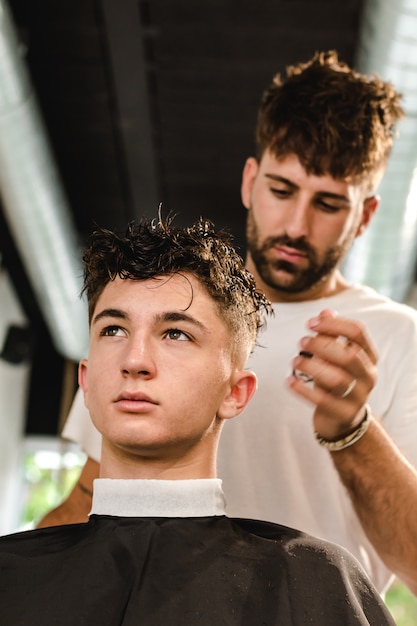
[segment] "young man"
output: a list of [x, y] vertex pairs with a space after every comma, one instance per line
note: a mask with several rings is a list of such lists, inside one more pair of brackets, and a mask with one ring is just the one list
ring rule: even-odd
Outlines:
[[89, 305], [90, 329], [90, 355], [80, 363], [79, 380], [93, 422], [102, 435], [101, 478], [95, 481], [92, 514], [89, 523], [24, 532], [0, 539], [0, 623], [11, 626], [36, 623], [45, 626], [82, 624], [164, 625], [261, 624], [277, 625], [394, 624], [384, 604], [358, 564], [345, 550], [280, 525], [226, 518], [220, 482], [215, 478], [216, 450], [222, 424], [242, 411], [255, 391], [256, 375], [243, 368], [254, 345], [263, 312], [269, 306], [225, 237], [216, 236], [210, 225], [203, 221], [183, 231], [165, 223], [141, 223], [137, 229], [131, 225], [123, 238], [108, 231], [96, 231], [85, 254], [85, 284]]
[[[257, 128], [257, 157], [248, 159], [243, 173], [242, 198], [247, 211], [248, 267], [254, 274], [257, 284], [274, 304], [275, 315], [262, 338], [263, 348], [254, 354], [249, 364], [259, 377], [259, 393], [240, 419], [227, 425], [219, 448], [219, 475], [223, 480], [230, 514], [282, 522], [343, 545], [359, 559], [381, 593], [388, 587], [394, 572], [417, 594], [417, 427], [417, 312], [383, 297], [366, 287], [348, 285], [337, 268], [352, 243], [367, 227], [379, 203], [375, 193], [391, 149], [397, 120], [402, 116], [399, 97], [390, 84], [356, 73], [338, 61], [335, 53], [321, 53], [307, 63], [287, 70], [286, 78], [277, 77], [262, 99]], [[89, 424], [75, 404], [64, 434], [80, 443], [90, 457], [81, 481], [60, 511], [68, 518], [81, 519], [88, 512], [89, 498], [80, 488], [88, 485], [88, 472], [96, 473], [99, 454], [94, 438], [78, 432]], [[315, 383], [306, 383], [291, 374], [292, 368], [313, 378]], [[342, 448], [345, 436], [358, 429], [349, 446]], [[375, 378], [375, 351], [379, 355], [377, 383], [370, 394]], [[362, 424], [369, 392], [370, 419]], [[363, 331], [365, 327], [377, 349], [372, 351]], [[45, 523], [60, 523], [54, 513]]]

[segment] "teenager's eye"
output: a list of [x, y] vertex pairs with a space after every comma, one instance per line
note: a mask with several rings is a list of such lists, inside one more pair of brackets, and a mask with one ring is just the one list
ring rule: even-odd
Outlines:
[[190, 339], [189, 335], [188, 335], [182, 331], [177, 329], [170, 329], [165, 332], [165, 336], [170, 339], [174, 341], [190, 341]]
[[108, 326], [102, 329], [100, 333], [101, 336], [121, 336], [125, 334], [123, 330], [120, 326], [116, 326], [112, 325], [114, 326]]

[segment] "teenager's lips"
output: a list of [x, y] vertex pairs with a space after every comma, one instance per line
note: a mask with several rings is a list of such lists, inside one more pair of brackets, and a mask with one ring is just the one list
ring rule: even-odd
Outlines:
[[141, 392], [121, 392], [116, 398], [115, 402], [119, 408], [131, 412], [138, 412], [142, 411], [147, 410], [153, 406], [157, 406], [159, 403], [148, 395]]

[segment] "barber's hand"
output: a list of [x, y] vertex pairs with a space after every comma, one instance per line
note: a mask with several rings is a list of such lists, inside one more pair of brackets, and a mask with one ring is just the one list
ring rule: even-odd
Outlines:
[[293, 359], [293, 375], [287, 379], [287, 384], [294, 392], [317, 405], [314, 414], [314, 430], [325, 439], [335, 440], [354, 430], [363, 419], [364, 409], [368, 396], [376, 381], [377, 373], [376, 365], [377, 357], [376, 352], [362, 325], [358, 322], [341, 318], [331, 310], [324, 310], [318, 316], [308, 321], [307, 327], [316, 334], [302, 338], [300, 342], [300, 354]]

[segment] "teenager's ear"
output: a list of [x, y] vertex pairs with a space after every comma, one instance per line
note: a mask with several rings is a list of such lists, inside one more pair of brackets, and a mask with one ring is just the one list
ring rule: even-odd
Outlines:
[[87, 373], [88, 359], [82, 359], [79, 364], [78, 371], [78, 382], [79, 386], [82, 390], [84, 395], [84, 403], [88, 409], [87, 400], [87, 393], [88, 389], [87, 380]]
[[360, 236], [366, 229], [369, 225], [379, 205], [380, 201], [380, 196], [370, 196], [364, 200], [363, 205], [362, 218], [360, 224], [356, 233], [356, 237]]
[[251, 157], [246, 160], [242, 175], [241, 192], [241, 197], [243, 205], [248, 209], [250, 208], [251, 195], [252, 187], [258, 171], [259, 165], [257, 161], [254, 157]]
[[228, 394], [223, 401], [217, 412], [217, 416], [221, 419], [229, 419], [234, 417], [243, 411], [255, 393], [257, 386], [257, 379], [255, 374], [248, 370], [236, 372], [233, 384]]

